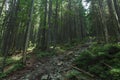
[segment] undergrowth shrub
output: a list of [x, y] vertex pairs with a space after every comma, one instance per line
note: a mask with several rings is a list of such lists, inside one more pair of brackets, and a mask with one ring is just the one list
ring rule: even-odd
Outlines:
[[52, 52], [42, 51], [35, 51], [34, 53], [36, 54], [38, 58], [46, 57], [48, 56], [52, 56], [56, 53], [54, 52]]
[[79, 58], [78, 56], [74, 62], [74, 65], [75, 63], [77, 67], [86, 71], [90, 72], [90, 73], [95, 75], [98, 79], [107, 80], [120, 80], [120, 46], [117, 44], [112, 44], [100, 45], [94, 44], [96, 45], [93, 45], [87, 50], [79, 54]]
[[17, 70], [19, 70], [23, 68], [25, 66], [19, 62], [17, 63], [13, 65], [12, 66], [8, 71], [1, 73], [0, 74], [0, 79], [5, 78], [3, 77], [9, 76], [7, 75]]

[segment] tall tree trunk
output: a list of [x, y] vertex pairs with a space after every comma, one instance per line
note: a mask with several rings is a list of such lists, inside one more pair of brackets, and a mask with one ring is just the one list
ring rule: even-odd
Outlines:
[[58, 4], [59, 6], [58, 0], [56, 0], [56, 4], [55, 13], [55, 17], [54, 30], [54, 47], [56, 47], [56, 45], [58, 38], [58, 6], [59, 8]]
[[120, 39], [120, 25], [117, 14], [115, 10], [115, 8], [113, 0], [107, 0], [107, 2], [110, 14], [113, 21], [113, 25], [114, 25], [116, 29], [116, 33], [118, 37], [118, 42]]
[[51, 37], [50, 33], [52, 28], [52, 23], [51, 25], [52, 21], [52, 0], [49, 0], [49, 8], [48, 21], [48, 46], [50, 42], [51, 44]]
[[119, 22], [120, 24], [120, 8], [118, 0], [113, 0], [114, 2], [115, 9], [118, 17]]
[[2, 6], [0, 10], [0, 18], [5, 4], [6, 2], [6, 0], [4, 0], [2, 4]]
[[107, 24], [106, 23], [106, 19], [104, 15], [105, 15], [105, 13], [103, 7], [103, 2], [100, 0], [98, 0], [98, 2], [100, 14], [101, 19], [104, 30], [105, 36], [105, 40], [107, 44], [109, 39]]
[[69, 29], [68, 27], [69, 31], [68, 33], [69, 35], [69, 40], [71, 44], [72, 41], [72, 26], [73, 28], [72, 23], [72, 19], [71, 21], [72, 17], [70, 11], [72, 11], [71, 6], [71, 0], [68, 0], [68, 8], [69, 12], [68, 17], [68, 24], [67, 22]]
[[32, 23], [32, 18], [34, 7], [34, 0], [31, 0], [30, 10], [29, 13], [29, 17], [28, 15], [29, 18], [27, 27], [26, 32], [26, 36], [25, 41], [24, 45], [25, 43], [23, 54], [23, 64], [26, 63], [26, 55], [29, 42], [30, 32], [32, 25], [31, 27]]
[[45, 27], [42, 28], [42, 32], [41, 45], [41, 50], [44, 51], [47, 49], [47, 29], [46, 31], [47, 25], [47, 20], [46, 22], [47, 18], [47, 0], [45, 0], [44, 5], [45, 3], [44, 8], [44, 19], [43, 26]]

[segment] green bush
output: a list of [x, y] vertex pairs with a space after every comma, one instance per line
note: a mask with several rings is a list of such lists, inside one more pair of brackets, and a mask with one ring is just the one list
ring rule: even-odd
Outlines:
[[33, 53], [36, 53], [37, 57], [40, 58], [48, 56], [51, 56], [55, 54], [54, 52], [41, 51], [36, 51]]
[[120, 80], [120, 67], [119, 69], [115, 68], [116, 69], [112, 69], [111, 68], [110, 73], [114, 78], [115, 79], [117, 79], [119, 77]]
[[120, 46], [117, 44], [112, 44], [100, 45], [94, 44], [96, 45], [93, 45], [87, 50], [79, 54], [79, 57], [77, 58], [76, 59], [74, 62], [78, 68], [84, 69], [86, 71], [90, 72], [90, 73], [95, 75], [98, 78], [104, 80], [120, 80]]
[[11, 68], [7, 71], [3, 73], [0, 73], [0, 79], [4, 78], [5, 77], [9, 74], [15, 71], [23, 68], [24, 66], [24, 65], [20, 63], [17, 63], [11, 66], [13, 67]]
[[80, 75], [80, 72], [79, 72], [75, 70], [73, 70], [69, 71], [66, 75], [66, 78], [69, 80], [77, 80], [76, 76]]

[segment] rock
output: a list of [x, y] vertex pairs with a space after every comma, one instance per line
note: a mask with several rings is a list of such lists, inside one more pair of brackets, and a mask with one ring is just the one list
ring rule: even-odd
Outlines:
[[40, 65], [36, 65], [36, 68], [40, 67], [38, 66]]
[[67, 54], [67, 56], [73, 54], [73, 51], [69, 51]]
[[13, 77], [13, 80], [16, 80], [17, 78], [18, 77]]
[[64, 63], [62, 61], [57, 64], [59, 66], [60, 66]]
[[42, 76], [41, 80], [48, 80], [49, 75], [48, 77], [48, 75], [43, 75], [45, 76]]

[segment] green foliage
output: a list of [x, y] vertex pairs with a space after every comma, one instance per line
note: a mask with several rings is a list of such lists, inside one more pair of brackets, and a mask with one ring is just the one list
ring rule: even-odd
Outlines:
[[66, 78], [71, 80], [72, 78], [72, 80], [75, 79], [76, 80], [76, 76], [77, 76], [81, 73], [75, 70], [72, 70], [68, 72], [66, 76]]
[[48, 56], [52, 56], [56, 53], [52, 52], [42, 51], [37, 50], [39, 51], [35, 51], [36, 54], [38, 58], [47, 57]]
[[80, 54], [78, 58], [77, 57], [75, 61], [74, 61], [77, 67], [80, 68], [84, 69], [86, 71], [91, 72], [89, 73], [93, 74], [100, 79], [105, 80], [119, 80], [120, 78], [120, 46], [117, 44], [112, 44], [100, 45], [94, 44], [96, 45], [93, 45], [87, 50], [81, 53]]
[[65, 50], [67, 50], [73, 48], [73, 47], [70, 43], [66, 43], [66, 44], [63, 45], [65, 46], [60, 46]]
[[111, 69], [110, 72], [111, 76], [112, 74], [114, 78], [112, 79], [117, 80], [119, 76], [120, 79], [120, 68], [114, 68], [116, 69]]
[[[15, 64], [15, 63], [19, 62], [19, 60], [15, 60], [10, 57], [6, 59], [6, 66], [11, 64]], [[0, 65], [2, 65], [3, 57], [0, 57]]]
[[67, 78], [64, 80], [92, 80], [88, 75], [84, 75], [84, 74], [76, 70], [70, 70], [70, 72], [69, 70], [65, 76]]
[[7, 71], [3, 73], [0, 73], [0, 79], [1, 79], [7, 76], [11, 73], [17, 70], [19, 70], [23, 68], [24, 66], [24, 65], [20, 63], [15, 63], [17, 64], [12, 65], [12, 67]]
[[59, 46], [55, 47], [55, 48], [53, 52], [59, 54], [60, 52], [60, 54], [65, 52], [66, 50]]
[[67, 50], [74, 48], [76, 45], [77, 47], [79, 43], [80, 44], [82, 45], [84, 42], [81, 41], [81, 42], [77, 39], [75, 39], [70, 42], [63, 44], [59, 44], [59, 45], [62, 49]]

